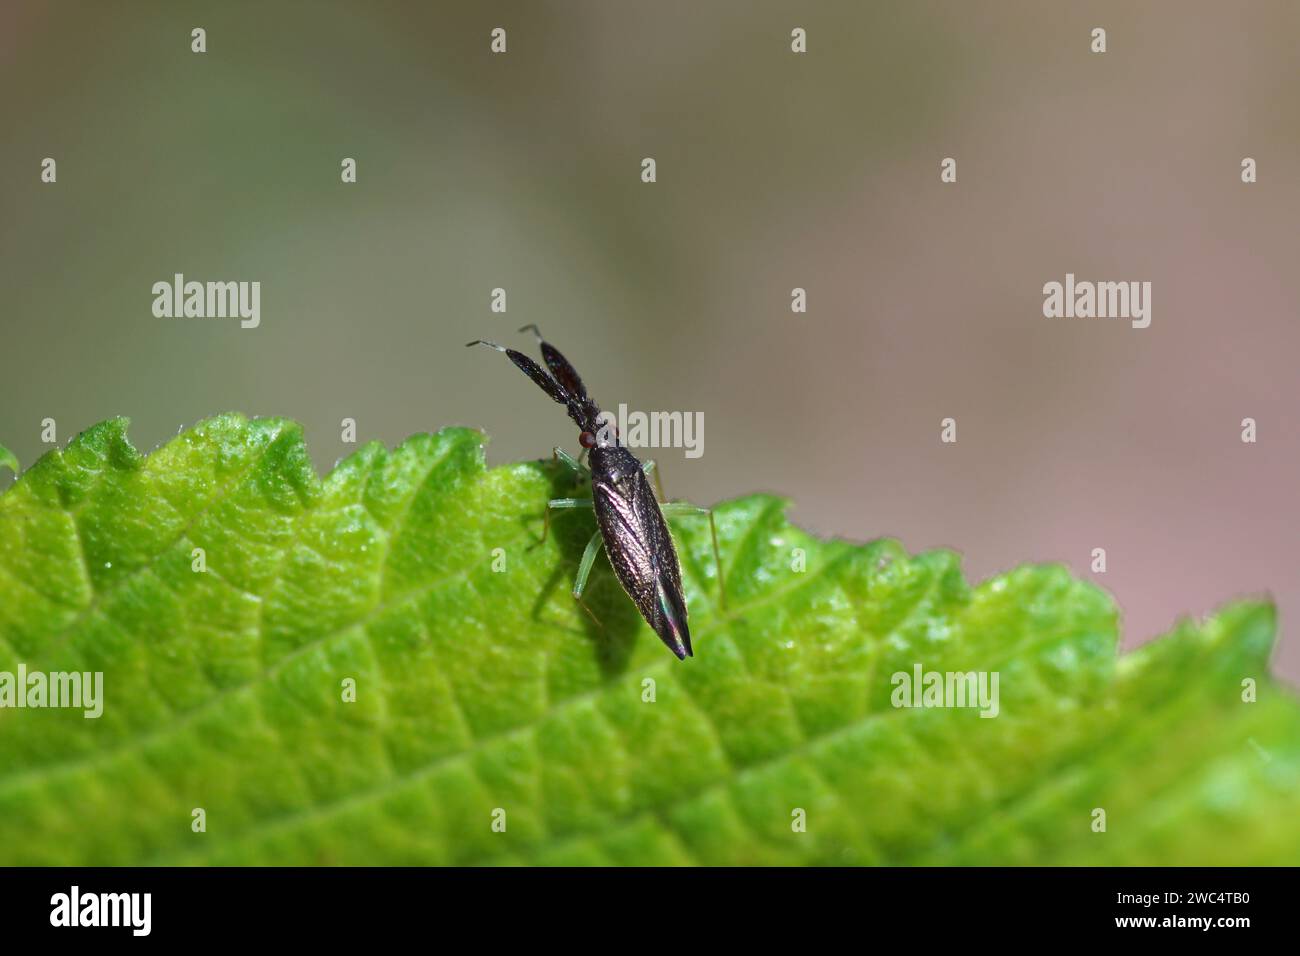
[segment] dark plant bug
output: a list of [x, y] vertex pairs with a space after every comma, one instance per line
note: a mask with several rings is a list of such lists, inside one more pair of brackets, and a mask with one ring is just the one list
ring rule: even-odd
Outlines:
[[554, 455], [581, 475], [585, 471], [579, 459], [585, 454], [590, 458], [591, 499], [562, 498], [548, 501], [542, 541], [546, 538], [552, 509], [594, 508], [599, 529], [584, 550], [572, 595], [599, 626], [599, 622], [581, 598], [589, 575], [602, 544], [618, 579], [644, 619], [679, 660], [693, 655], [679, 559], [664, 515], [708, 514], [720, 593], [724, 593], [712, 510], [678, 502], [659, 502], [646, 476], [656, 468], [653, 460], [642, 464], [618, 439], [615, 426], [601, 417], [601, 410], [589, 396], [578, 373], [559, 351], [543, 339], [535, 324], [518, 330], [534, 332], [549, 373], [521, 352], [478, 339], [467, 346], [483, 345], [503, 353], [557, 403], [562, 404], [580, 430], [579, 440], [583, 450], [577, 461], [557, 447]]

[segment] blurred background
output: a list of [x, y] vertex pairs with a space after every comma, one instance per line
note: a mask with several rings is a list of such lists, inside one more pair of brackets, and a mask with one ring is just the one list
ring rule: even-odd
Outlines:
[[[56, 419], [59, 445], [98, 420], [127, 414], [136, 446], [147, 450], [193, 422], [226, 409], [299, 419], [321, 471], [356, 447], [341, 442], [340, 419], [355, 418], [360, 439], [395, 444], [413, 432], [466, 423], [489, 432], [491, 463], [578, 449], [564, 413], [498, 355], [463, 347], [479, 336], [533, 350], [517, 327], [534, 322], [571, 358], [604, 406], [704, 412], [704, 456], [656, 452], [669, 495], [707, 503], [762, 489], [790, 497], [794, 521], [829, 536], [898, 536], [909, 549], [957, 548], [973, 581], [1026, 561], [1063, 561], [1116, 595], [1130, 647], [1238, 595], [1271, 593], [1282, 607], [1278, 670], [1299, 680], [1300, 382], [1300, 108], [1300, 5], [1293, 2], [607, 2], [3, 2], [0, 14], [0, 440], [29, 465], [42, 453], [41, 419]], [[1151, 281], [1153, 324], [1141, 331], [1120, 320], [1043, 318], [1043, 285], [1070, 272], [1082, 279]], [[243, 330], [236, 319], [155, 319], [151, 286], [180, 272], [192, 279], [261, 281], [261, 327]], [[492, 28], [507, 29], [507, 54], [489, 52]], [[957, 419], [958, 443], [940, 443], [942, 418]], [[1108, 52], [1090, 53], [1090, 30], [1106, 28]], [[807, 288], [808, 313], [791, 313], [792, 288]], [[1258, 420], [1258, 443], [1241, 443], [1242, 418]], [[57, 185], [39, 181], [44, 157], [57, 159]], [[1240, 182], [1244, 156], [1257, 159], [1259, 182]], [[807, 30], [808, 53], [790, 52], [792, 28]], [[340, 182], [342, 158], [357, 159], [358, 182]], [[656, 158], [657, 183], [641, 183], [641, 158]], [[944, 157], [957, 159], [957, 183], [939, 182]], [[192, 28], [207, 30], [207, 53], [190, 52]], [[506, 288], [508, 312], [490, 311], [492, 288]], [[1107, 573], [1090, 570], [1096, 547], [1107, 550]]]

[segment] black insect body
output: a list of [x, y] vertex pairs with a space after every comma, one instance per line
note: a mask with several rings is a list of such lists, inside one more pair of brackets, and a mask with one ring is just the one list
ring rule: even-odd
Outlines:
[[[479, 339], [469, 345], [484, 345], [506, 354], [511, 361], [566, 410], [580, 430], [580, 444], [589, 455], [592, 499], [554, 499], [548, 503], [546, 528], [553, 509], [593, 507], [599, 528], [583, 555], [572, 594], [589, 613], [581, 598], [591, 567], [602, 545], [621, 585], [652, 629], [680, 660], [693, 655], [678, 556], [664, 514], [709, 514], [716, 563], [718, 545], [711, 511], [684, 503], [658, 501], [647, 476], [655, 462], [641, 463], [618, 439], [613, 425], [605, 423], [575, 369], [559, 351], [543, 340], [535, 326], [523, 327], [535, 332], [549, 373], [521, 352]], [[580, 472], [582, 465], [556, 447], [555, 456]], [[717, 561], [720, 590], [722, 569]]]
[[596, 447], [590, 448], [593, 504], [605, 550], [616, 576], [643, 616], [663, 641], [680, 659], [693, 654], [682, 587], [679, 559], [662, 511], [641, 464], [626, 447]]

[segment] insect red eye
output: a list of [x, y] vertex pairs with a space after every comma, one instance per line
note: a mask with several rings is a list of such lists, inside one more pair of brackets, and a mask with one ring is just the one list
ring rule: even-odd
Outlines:
[[579, 439], [581, 446], [587, 449], [591, 449], [595, 447], [596, 442], [595, 435], [588, 431], [583, 431], [580, 435]]

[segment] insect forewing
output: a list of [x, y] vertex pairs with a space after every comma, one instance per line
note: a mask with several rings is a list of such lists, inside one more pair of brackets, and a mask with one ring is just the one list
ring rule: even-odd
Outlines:
[[639, 467], [626, 473], [617, 481], [593, 480], [593, 502], [608, 558], [620, 582], [643, 616], [669, 649], [680, 658], [692, 655], [678, 557], [667, 525], [647, 479]]

